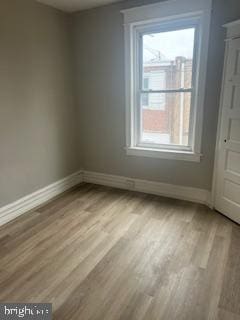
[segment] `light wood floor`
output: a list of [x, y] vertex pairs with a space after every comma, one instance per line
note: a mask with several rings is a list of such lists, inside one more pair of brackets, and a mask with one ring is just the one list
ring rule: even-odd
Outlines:
[[0, 229], [0, 302], [53, 302], [54, 319], [61, 320], [169, 320], [176, 319], [203, 320], [207, 319], [232, 320], [240, 319], [240, 227], [226, 218], [204, 206], [177, 200], [172, 200], [149, 195], [85, 184], [53, 201], [38, 210], [24, 215]]

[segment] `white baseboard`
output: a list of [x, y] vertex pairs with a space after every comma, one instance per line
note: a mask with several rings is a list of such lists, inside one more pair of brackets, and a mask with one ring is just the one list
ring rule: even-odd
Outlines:
[[210, 195], [210, 191], [202, 189], [195, 188], [169, 184], [137, 179], [120, 176], [106, 174], [86, 171], [83, 171], [83, 181], [86, 182], [109, 186], [123, 189], [132, 190], [157, 195], [199, 203], [204, 204], [211, 207], [210, 201], [211, 197]]
[[24, 213], [37, 207], [48, 201], [67, 190], [80, 183], [83, 181], [82, 170], [66, 177], [50, 185], [39, 190], [16, 201], [10, 204], [0, 208], [0, 226], [8, 222]]
[[169, 184], [137, 179], [114, 175], [85, 171], [79, 171], [46, 187], [43, 188], [12, 203], [1, 208], [0, 209], [0, 226], [10, 221], [24, 213], [33, 209], [41, 205], [74, 186], [80, 184], [81, 182], [85, 182], [108, 186], [123, 189], [132, 190], [157, 195], [173, 198], [195, 202], [207, 205], [207, 206], [211, 207], [211, 193], [207, 190], [176, 185]]

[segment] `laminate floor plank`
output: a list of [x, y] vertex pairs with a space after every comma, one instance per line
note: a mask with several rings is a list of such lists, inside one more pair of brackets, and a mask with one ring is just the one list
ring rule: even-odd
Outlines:
[[221, 215], [202, 205], [140, 193], [85, 183], [67, 192], [34, 211], [27, 213], [5, 225], [0, 227], [0, 302], [48, 302], [53, 304], [53, 318], [57, 320], [222, 320], [240, 320], [240, 227]]
[[228, 252], [228, 256], [226, 270], [224, 274], [224, 278], [223, 285], [220, 302], [220, 307], [228, 311], [236, 314], [240, 316], [240, 234], [238, 226], [234, 226], [232, 231], [230, 248]]

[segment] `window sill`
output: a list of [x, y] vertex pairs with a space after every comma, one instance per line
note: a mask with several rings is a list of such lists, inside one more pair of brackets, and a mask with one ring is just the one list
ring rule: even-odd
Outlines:
[[183, 151], [171, 150], [167, 150], [159, 149], [159, 150], [147, 148], [133, 147], [126, 147], [127, 155], [132, 156], [138, 156], [156, 158], [174, 160], [178, 160], [196, 162], [200, 162], [202, 154], [198, 154], [193, 152]]

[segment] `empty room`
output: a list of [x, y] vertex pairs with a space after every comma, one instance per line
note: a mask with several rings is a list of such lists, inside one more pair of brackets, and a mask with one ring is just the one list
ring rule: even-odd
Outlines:
[[240, 0], [0, 0], [0, 320], [28, 319], [53, 320], [240, 320]]

